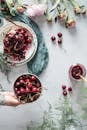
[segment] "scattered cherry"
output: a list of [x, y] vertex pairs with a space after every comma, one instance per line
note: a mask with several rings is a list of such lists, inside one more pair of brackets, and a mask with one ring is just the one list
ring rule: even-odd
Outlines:
[[63, 95], [66, 96], [67, 96], [67, 91], [63, 91]]
[[51, 36], [51, 40], [54, 41], [56, 40], [56, 37], [55, 36]]
[[62, 37], [62, 33], [60, 32], [57, 34], [60, 39]]
[[70, 86], [68, 89], [69, 92], [72, 92], [72, 88]]
[[65, 90], [66, 89], [66, 85], [62, 85], [62, 89]]
[[62, 39], [59, 39], [58, 42], [58, 44], [62, 44]]

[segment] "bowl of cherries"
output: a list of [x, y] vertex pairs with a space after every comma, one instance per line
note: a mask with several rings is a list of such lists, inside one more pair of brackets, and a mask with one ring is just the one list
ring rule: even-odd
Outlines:
[[15, 66], [19, 66], [24, 64], [28, 62], [32, 59], [36, 52], [38, 45], [37, 37], [36, 34], [33, 29], [26, 24], [22, 22], [20, 22], [14, 21], [14, 22], [16, 25], [9, 23], [5, 25], [5, 26], [1, 28], [0, 33], [0, 40], [2, 44], [1, 43], [1, 47], [4, 54], [5, 53], [7, 57], [9, 62], [13, 63]]
[[25, 74], [20, 76], [16, 79], [16, 80], [14, 84], [14, 91], [16, 96], [20, 102], [28, 103], [33, 102], [39, 98], [42, 92], [42, 85], [39, 79], [36, 75], [32, 74]]
[[4, 53], [6, 53], [9, 57], [15, 61], [20, 61], [24, 59], [25, 59], [26, 55], [27, 50], [28, 51], [31, 44], [33, 40], [33, 36], [30, 31], [23, 27], [20, 27], [9, 31], [5, 36], [3, 40], [4, 46]]
[[78, 64], [70, 66], [69, 71], [69, 75], [70, 79], [74, 80], [75, 81], [81, 81], [81, 76], [85, 77], [86, 75], [86, 67], [85, 69], [84, 65], [81, 64]]

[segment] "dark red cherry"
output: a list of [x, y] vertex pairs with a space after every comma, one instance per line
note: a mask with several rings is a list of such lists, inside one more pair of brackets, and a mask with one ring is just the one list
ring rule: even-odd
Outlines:
[[60, 32], [57, 34], [60, 39], [62, 37], [62, 33]]
[[67, 96], [67, 91], [63, 91], [63, 95], [66, 96]]
[[51, 36], [51, 40], [54, 41], [56, 40], [56, 37], [55, 36]]
[[58, 44], [62, 44], [62, 39], [59, 39], [58, 42]]

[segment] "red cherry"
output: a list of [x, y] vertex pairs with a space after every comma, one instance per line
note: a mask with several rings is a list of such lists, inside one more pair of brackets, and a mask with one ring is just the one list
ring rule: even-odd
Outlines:
[[58, 44], [62, 44], [62, 39], [59, 39], [58, 42]]
[[20, 88], [20, 92], [23, 93], [25, 92], [24, 88]]
[[62, 37], [62, 33], [60, 32], [57, 34], [59, 38]]
[[24, 79], [23, 81], [21, 78], [20, 83], [24, 83]]
[[19, 90], [17, 89], [19, 88], [15, 88], [15, 91]]
[[16, 86], [20, 85], [20, 82], [16, 82]]
[[30, 91], [30, 89], [28, 88], [26, 88], [26, 93], [29, 93]]
[[40, 92], [40, 88], [36, 88], [38, 89], [35, 91]]
[[27, 38], [28, 40], [28, 34], [26, 32], [24, 36], [26, 40]]
[[41, 87], [41, 84], [39, 83], [36, 84], [37, 87]]
[[35, 81], [36, 79], [35, 75], [34, 77], [33, 75], [31, 78], [32, 81]]
[[15, 37], [18, 41], [19, 38], [17, 34]]
[[22, 77], [21, 75], [20, 80], [24, 78]]
[[29, 44], [33, 41], [32, 40], [28, 38], [27, 41]]
[[24, 34], [24, 30], [20, 30], [22, 31], [19, 33]]
[[31, 83], [29, 83], [28, 88], [32, 89], [31, 88], [33, 87]]
[[63, 95], [66, 96], [67, 96], [67, 91], [63, 91]]
[[32, 92], [37, 92], [37, 88], [35, 87], [33, 87], [32, 90]]
[[70, 86], [68, 89], [69, 92], [72, 92], [72, 88]]
[[66, 89], [66, 85], [62, 85], [62, 88], [63, 90]]
[[21, 95], [20, 91], [18, 91], [16, 92], [19, 97]]
[[54, 41], [56, 40], [56, 37], [55, 36], [51, 36], [51, 40]]
[[25, 82], [29, 83], [30, 81], [30, 79], [25, 79]]

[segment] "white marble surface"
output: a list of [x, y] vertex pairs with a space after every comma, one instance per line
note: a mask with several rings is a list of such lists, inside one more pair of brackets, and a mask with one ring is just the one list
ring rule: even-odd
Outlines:
[[[15, 130], [26, 130], [26, 127], [29, 123], [29, 121], [34, 120], [39, 120], [43, 113], [44, 112], [42, 111], [47, 109], [47, 101], [54, 103], [58, 98], [61, 94], [61, 86], [62, 84], [66, 84], [67, 86], [71, 86], [71, 84], [68, 76], [68, 72], [69, 68], [72, 64], [79, 63], [83, 64], [87, 69], [87, 57], [86, 59], [87, 51], [87, 17], [80, 17], [76, 16], [77, 24], [76, 29], [69, 30], [62, 26], [57, 22], [57, 23], [48, 24], [45, 19], [45, 17], [43, 17], [35, 19], [35, 20], [41, 29], [42, 32], [44, 36], [49, 53], [49, 63], [47, 67], [42, 73], [40, 76], [43, 86], [47, 87], [49, 89], [43, 91], [43, 95], [35, 102], [30, 104], [21, 105], [15, 108], [2, 106], [0, 108], [0, 130], [10, 130], [8, 129]], [[0, 82], [4, 88], [5, 89], [9, 91], [13, 91], [13, 85], [16, 78], [20, 75], [29, 72], [27, 71], [27, 67], [28, 66], [24, 65], [23, 66], [15, 68], [14, 68], [10, 74], [10, 77], [11, 83], [8, 83], [7, 79], [6, 81], [6, 76], [4, 75], [0, 72]], [[56, 43], [57, 44], [53, 44], [50, 39], [51, 36], [54, 35], [57, 37], [57, 33], [62, 31], [63, 35], [63, 41], [62, 48]]]

